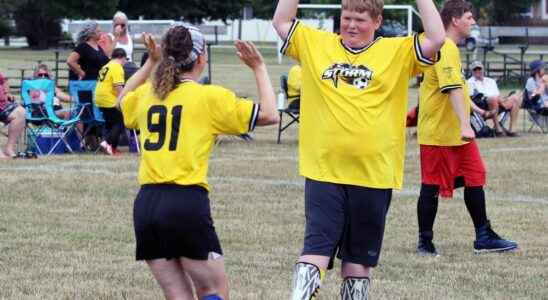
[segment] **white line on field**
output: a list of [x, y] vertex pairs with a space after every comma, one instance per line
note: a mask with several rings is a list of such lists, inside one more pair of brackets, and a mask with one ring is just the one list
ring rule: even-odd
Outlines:
[[[46, 166], [17, 166], [15, 167], [0, 167], [0, 171], [21, 171], [71, 173], [77, 173], [81, 174], [85, 173], [118, 176], [137, 176], [137, 172], [117, 172], [105, 169], [75, 169]], [[280, 186], [289, 186], [303, 188], [304, 186], [304, 179], [300, 178], [295, 180], [287, 180], [267, 179], [243, 177], [223, 176], [224, 177], [214, 176], [209, 178], [209, 180], [213, 185], [227, 183], [244, 183], [261, 185]], [[538, 198], [526, 195], [507, 194], [489, 193], [488, 198], [504, 201], [515, 202], [535, 203], [540, 204], [548, 204], [548, 198]], [[393, 194], [407, 196], [419, 196], [419, 189], [404, 189], [399, 191], [395, 190]]]

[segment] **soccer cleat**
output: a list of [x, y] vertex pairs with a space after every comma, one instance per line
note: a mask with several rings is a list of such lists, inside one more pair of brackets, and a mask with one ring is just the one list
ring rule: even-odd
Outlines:
[[316, 266], [312, 264], [300, 262], [295, 265], [293, 277], [293, 289], [291, 299], [294, 300], [312, 300], [316, 299], [321, 285], [321, 281], [324, 273]]
[[342, 283], [340, 292], [341, 300], [368, 300], [369, 278], [367, 277], [346, 277]]
[[102, 151], [111, 156], [114, 155], [113, 149], [112, 149], [111, 145], [106, 142], [107, 141], [102, 141], [100, 144]]
[[438, 252], [437, 252], [432, 240], [420, 239], [417, 248], [417, 253], [422, 256], [431, 256], [435, 257], [439, 256]]
[[439, 256], [439, 255], [432, 241], [433, 239], [433, 231], [421, 231], [423, 232], [419, 232], [419, 239], [417, 249], [417, 253], [422, 256], [431, 256], [435, 257]]
[[495, 232], [491, 228], [489, 221], [486, 224], [476, 229], [476, 239], [474, 242], [474, 252], [479, 254], [479, 253], [502, 252], [510, 251], [518, 248], [517, 242], [508, 240], [502, 238]]

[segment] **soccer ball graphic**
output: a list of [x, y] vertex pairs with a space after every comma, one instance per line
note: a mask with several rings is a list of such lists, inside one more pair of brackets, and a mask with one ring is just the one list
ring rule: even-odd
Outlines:
[[365, 89], [368, 85], [369, 81], [365, 78], [364, 77], [354, 78], [352, 85], [359, 89]]

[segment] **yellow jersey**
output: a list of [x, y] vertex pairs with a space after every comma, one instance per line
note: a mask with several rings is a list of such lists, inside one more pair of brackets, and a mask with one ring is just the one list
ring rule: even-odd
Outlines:
[[395, 38], [378, 38], [362, 49], [350, 49], [343, 44], [340, 35], [315, 29], [295, 20], [281, 51], [299, 62], [302, 68], [301, 107], [299, 135], [299, 169], [302, 176], [320, 181], [376, 188], [401, 188], [403, 180], [403, 171], [405, 147], [405, 129], [409, 78], [435, 62], [424, 56], [420, 48], [418, 36]]
[[116, 106], [117, 99], [117, 95], [116, 88], [124, 85], [124, 71], [122, 66], [118, 61], [112, 60], [100, 69], [95, 93], [96, 103], [98, 107], [108, 108], [112, 108]]
[[440, 61], [436, 63], [434, 67], [429, 69], [424, 72], [424, 78], [421, 84], [419, 92], [418, 140], [419, 144], [425, 145], [444, 146], [456, 146], [466, 144], [461, 138], [460, 121], [452, 106], [449, 96], [449, 91], [456, 88], [463, 88], [463, 99], [465, 112], [469, 112], [471, 108], [468, 87], [466, 83], [462, 68], [460, 56], [460, 52], [455, 42], [450, 39], [446, 39], [444, 46], [440, 49], [441, 55]]
[[241, 134], [254, 130], [260, 106], [251, 101], [238, 98], [233, 92], [218, 86], [202, 85], [192, 81], [184, 81], [163, 100], [159, 99], [155, 94], [151, 82], [146, 83], [124, 97], [121, 107], [126, 127], [140, 130], [141, 157], [139, 171], [139, 184], [150, 184], [169, 183], [183, 185], [199, 185], [209, 190], [207, 175], [209, 157], [218, 134]]
[[302, 83], [302, 79], [301, 75], [302, 69], [299, 65], [293, 65], [295, 66], [291, 67], [288, 73], [288, 77], [287, 81], [288, 89], [287, 93], [288, 95], [288, 103], [290, 103], [300, 97], [300, 92]]

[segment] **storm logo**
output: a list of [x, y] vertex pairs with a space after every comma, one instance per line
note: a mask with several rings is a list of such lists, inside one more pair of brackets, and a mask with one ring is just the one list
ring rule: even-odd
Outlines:
[[332, 80], [335, 87], [337, 88], [340, 79], [348, 84], [352, 85], [358, 89], [362, 90], [366, 88], [371, 80], [373, 75], [373, 71], [363, 65], [355, 66], [348, 64], [334, 64], [324, 72], [322, 76], [322, 80]]

